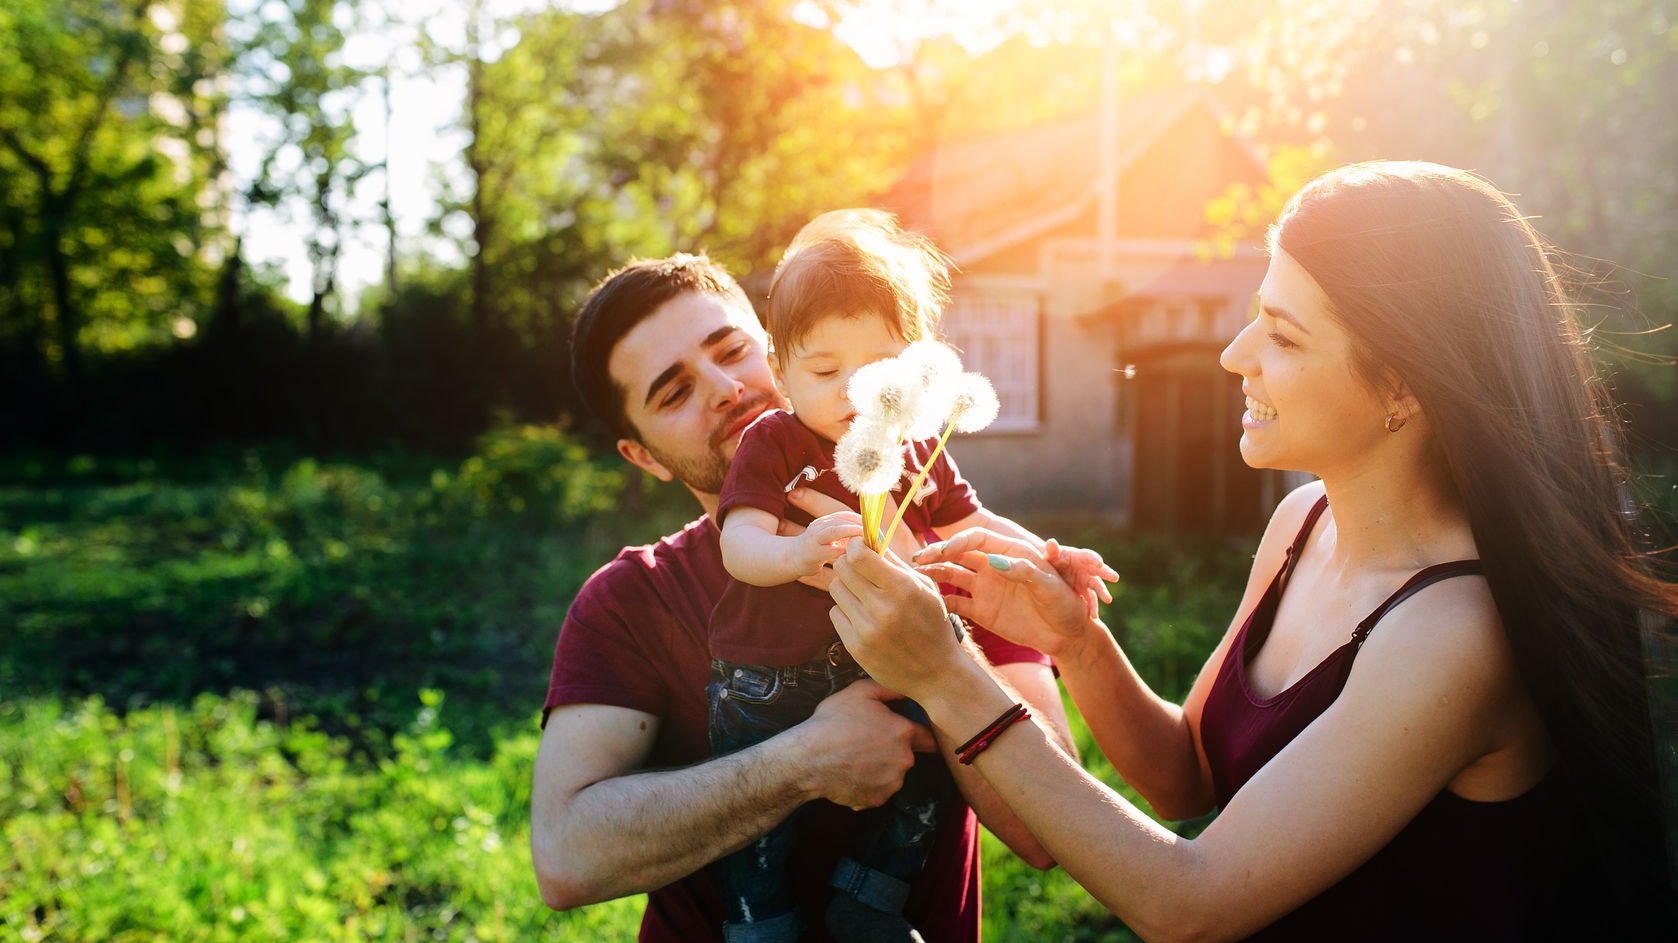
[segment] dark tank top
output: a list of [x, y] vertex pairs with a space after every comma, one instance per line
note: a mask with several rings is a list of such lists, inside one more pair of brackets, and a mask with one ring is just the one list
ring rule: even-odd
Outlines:
[[[1346, 877], [1249, 940], [1461, 940], [1486, 941], [1543, 939], [1542, 928], [1528, 925], [1533, 915], [1542, 911], [1540, 896], [1553, 886], [1558, 861], [1560, 805], [1553, 773], [1520, 797], [1500, 802], [1478, 802], [1442, 790], [1389, 844]], [[1419, 571], [1351, 631], [1346, 642], [1288, 688], [1266, 699], [1255, 696], [1248, 687], [1247, 666], [1268, 638], [1284, 587], [1313, 527], [1327, 506], [1326, 496], [1311, 509], [1284, 562], [1231, 644], [1205, 702], [1200, 727], [1218, 804], [1221, 808], [1277, 753], [1319, 716], [1340, 694], [1361, 645], [1388, 611], [1418, 590], [1439, 580], [1482, 572], [1476, 559], [1440, 564]]]

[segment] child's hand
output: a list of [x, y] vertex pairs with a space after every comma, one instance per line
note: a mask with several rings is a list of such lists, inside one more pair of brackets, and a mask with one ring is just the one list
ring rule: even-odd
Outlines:
[[1087, 549], [1061, 546], [1051, 537], [1046, 541], [1045, 558], [1055, 569], [1060, 576], [1085, 601], [1090, 618], [1097, 618], [1099, 603], [1111, 603], [1114, 599], [1106, 586], [1106, 582], [1118, 583], [1119, 575], [1106, 564], [1098, 553]]
[[828, 514], [814, 519], [797, 538], [796, 561], [800, 569], [806, 576], [813, 575], [844, 552], [846, 541], [863, 535], [862, 519], [858, 513], [850, 511], [842, 511]]

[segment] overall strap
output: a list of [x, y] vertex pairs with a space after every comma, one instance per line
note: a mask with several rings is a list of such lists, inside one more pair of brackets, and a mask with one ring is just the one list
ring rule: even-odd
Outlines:
[[1362, 645], [1376, 624], [1393, 608], [1420, 590], [1439, 581], [1459, 576], [1483, 574], [1482, 562], [1476, 559], [1455, 561], [1429, 566], [1417, 572], [1370, 614], [1358, 624], [1352, 635], [1351, 641], [1358, 647]]

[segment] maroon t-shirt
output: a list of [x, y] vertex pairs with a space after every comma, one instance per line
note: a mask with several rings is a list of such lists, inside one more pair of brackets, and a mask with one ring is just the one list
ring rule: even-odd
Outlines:
[[[705, 634], [710, 615], [730, 579], [722, 564], [717, 527], [703, 517], [653, 545], [627, 548], [588, 579], [571, 605], [559, 635], [544, 712], [567, 704], [598, 704], [629, 708], [658, 716], [660, 722], [646, 769], [688, 765], [708, 758], [706, 687], [710, 673]], [[977, 941], [980, 933], [980, 890], [976, 819], [958, 799], [939, 831], [904, 912], [930, 941]], [[825, 882], [855, 831], [855, 813], [818, 801], [801, 818], [799, 843], [789, 864], [790, 880], [806, 916], [807, 940], [829, 941], [820, 917], [830, 896]], [[720, 940], [724, 913], [718, 892], [707, 871], [702, 870], [649, 894], [638, 939], [666, 943]], [[1045, 656], [976, 627], [972, 633], [993, 663], [1049, 663]]]
[[[808, 524], [812, 518], [787, 501], [787, 486], [794, 481], [834, 498], [856, 511], [858, 497], [843, 486], [834, 470], [835, 444], [814, 433], [791, 413], [773, 409], [760, 416], [744, 432], [722, 488], [717, 516], [720, 523], [733, 508], [752, 507], [797, 524]], [[828, 593], [795, 581], [763, 588], [731, 579], [711, 618], [710, 651], [713, 658], [734, 663], [783, 666], [801, 663], [822, 654], [835, 635], [828, 613], [834, 603]], [[957, 523], [981, 509], [975, 491], [960, 475], [946, 450], [933, 463], [899, 525], [924, 538], [936, 528]], [[901, 505], [905, 491], [933, 452], [936, 439], [904, 444], [906, 472], [891, 496]]]

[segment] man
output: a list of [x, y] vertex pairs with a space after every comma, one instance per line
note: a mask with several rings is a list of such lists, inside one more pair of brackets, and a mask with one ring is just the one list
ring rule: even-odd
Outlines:
[[[558, 640], [533, 784], [532, 853], [543, 900], [557, 910], [649, 891], [640, 940], [720, 940], [724, 908], [704, 866], [757, 838], [799, 806], [819, 799], [801, 825], [791, 881], [804, 909], [819, 913], [825, 884], [853, 826], [845, 810], [879, 806], [897, 790], [916, 750], [951, 749], [884, 705], [896, 696], [865, 680], [825, 700], [811, 719], [759, 745], [721, 757], [709, 757], [705, 690], [710, 668], [705, 636], [711, 610], [727, 584], [713, 515], [729, 461], [744, 427], [768, 408], [783, 405], [768, 367], [766, 338], [744, 293], [723, 269], [701, 256], [637, 262], [608, 276], [589, 294], [573, 334], [572, 371], [585, 405], [616, 435], [624, 459], [663, 480], [682, 482], [706, 514], [650, 547], [627, 548], [587, 581], [569, 611]], [[933, 940], [977, 940], [979, 929], [978, 857], [973, 813], [958, 807], [947, 818], [903, 912]], [[976, 629], [987, 655], [1070, 754], [1072, 749], [1056, 684], [1043, 656]], [[958, 787], [991, 830], [1035, 867], [1053, 865], [1039, 845], [970, 768], [952, 764]], [[794, 500], [814, 515], [838, 509], [829, 498], [813, 493]], [[825, 939], [819, 921], [812, 921], [812, 939]]]

